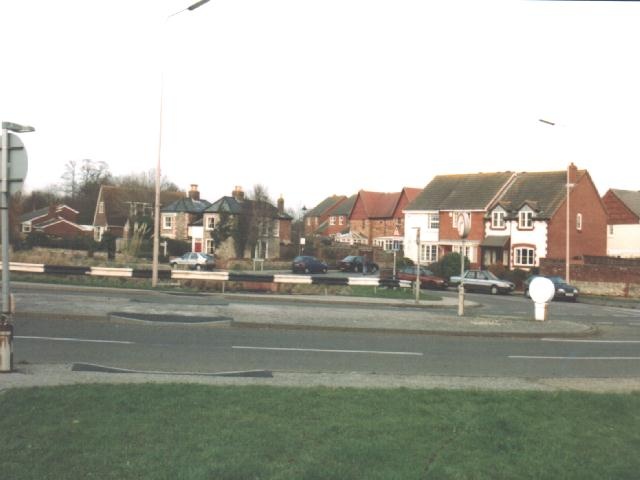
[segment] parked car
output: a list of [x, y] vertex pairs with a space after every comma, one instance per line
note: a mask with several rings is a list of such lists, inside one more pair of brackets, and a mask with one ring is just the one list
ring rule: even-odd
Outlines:
[[[515, 284], [509, 281], [503, 280], [499, 278], [491, 272], [487, 270], [469, 270], [464, 273], [463, 280], [465, 289], [471, 291], [481, 291], [488, 292], [494, 295], [500, 293], [506, 294], [512, 292], [515, 288]], [[455, 286], [459, 285], [461, 282], [461, 276], [452, 276], [450, 279], [450, 285]]]
[[305, 273], [327, 273], [328, 269], [328, 265], [315, 257], [311, 256], [298, 256], [293, 259], [292, 264], [292, 273], [298, 273], [300, 272]]
[[[435, 275], [433, 272], [424, 267], [420, 267], [420, 288], [432, 288], [445, 289], [449, 286], [447, 280]], [[417, 277], [416, 273], [417, 269], [417, 266], [406, 266], [398, 270], [396, 276], [398, 280], [406, 280], [415, 282]]]
[[172, 257], [169, 262], [172, 268], [176, 268], [179, 266], [184, 266], [190, 269], [201, 270], [209, 269], [210, 270], [215, 267], [215, 260], [212, 255], [200, 252], [189, 252], [179, 257]]
[[[554, 299], [565, 299], [576, 302], [580, 291], [575, 287], [569, 284], [560, 276], [541, 276], [547, 278], [553, 282], [555, 289]], [[534, 275], [526, 279], [523, 286], [524, 294], [527, 298], [530, 298], [529, 290], [529, 286], [532, 280], [539, 276]]]
[[364, 272], [366, 266], [366, 273], [374, 273], [379, 270], [379, 266], [374, 262], [367, 259], [365, 264], [364, 256], [358, 256], [350, 255], [340, 260], [338, 267], [340, 271], [347, 272]]

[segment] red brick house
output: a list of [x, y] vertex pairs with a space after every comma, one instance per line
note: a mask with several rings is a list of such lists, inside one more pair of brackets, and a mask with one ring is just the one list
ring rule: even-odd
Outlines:
[[351, 235], [364, 239], [363, 243], [370, 246], [376, 245], [384, 247], [390, 242], [396, 241], [401, 242], [404, 232], [404, 208], [420, 194], [421, 189], [404, 187], [400, 192], [391, 193], [371, 192], [361, 190], [357, 195], [349, 217]]
[[349, 198], [343, 195], [332, 195], [324, 200], [312, 209], [305, 213], [304, 222], [304, 236], [318, 235], [331, 237], [349, 230], [349, 216], [356, 198], [355, 194]]
[[489, 208], [485, 222], [486, 226], [482, 262], [486, 266], [498, 262], [513, 268], [528, 269], [539, 266], [541, 258], [565, 259], [567, 242], [567, 182], [569, 186], [569, 249], [571, 258], [586, 256], [606, 256], [607, 213], [606, 209], [588, 172], [571, 164], [566, 171], [536, 172], [517, 173], [496, 202]]
[[78, 211], [64, 204], [51, 206], [24, 214], [20, 216], [21, 232], [24, 236], [35, 231], [62, 238], [74, 238], [80, 235], [90, 236], [93, 231], [92, 226], [84, 226], [76, 223], [79, 213]]

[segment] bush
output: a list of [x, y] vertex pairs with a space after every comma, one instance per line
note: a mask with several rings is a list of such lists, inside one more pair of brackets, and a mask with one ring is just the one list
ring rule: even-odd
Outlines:
[[[460, 275], [461, 259], [460, 253], [449, 253], [445, 255], [437, 262], [430, 265], [429, 268], [435, 274], [444, 278], [448, 279], [452, 276]], [[470, 264], [469, 259], [465, 256], [464, 263], [464, 269], [467, 270]]]

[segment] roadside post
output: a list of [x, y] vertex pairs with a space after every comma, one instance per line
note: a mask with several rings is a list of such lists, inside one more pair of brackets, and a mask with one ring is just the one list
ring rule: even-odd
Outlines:
[[461, 260], [460, 279], [460, 283], [458, 287], [458, 316], [464, 316], [464, 298], [465, 294], [464, 287], [464, 270], [465, 248], [465, 239], [467, 238], [470, 231], [470, 218], [469, 214], [465, 212], [458, 213], [458, 216], [456, 222], [458, 233], [461, 239], [461, 243], [460, 256]]
[[420, 260], [421, 250], [420, 246], [421, 240], [421, 227], [414, 227], [416, 230], [417, 259], [416, 266], [416, 279], [415, 286], [416, 290], [415, 295], [416, 295], [415, 302], [417, 304], [419, 303], [420, 289]]
[[549, 303], [553, 298], [555, 294], [555, 287], [552, 281], [545, 277], [536, 277], [531, 282], [529, 286], [529, 292], [530, 296], [534, 302], [534, 318], [538, 321], [546, 321], [548, 318], [548, 309]]
[[35, 128], [28, 126], [24, 126], [10, 122], [2, 122], [2, 131], [0, 173], [0, 220], [2, 251], [2, 312], [0, 316], [0, 374], [13, 371], [13, 327], [11, 323], [11, 315], [13, 311], [10, 292], [9, 257], [9, 216], [10, 196], [20, 190], [27, 171], [27, 157], [26, 150], [19, 137], [10, 132], [22, 133], [33, 132]]

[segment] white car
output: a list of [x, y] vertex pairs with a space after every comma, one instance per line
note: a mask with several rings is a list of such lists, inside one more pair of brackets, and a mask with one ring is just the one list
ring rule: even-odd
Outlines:
[[190, 252], [178, 257], [172, 257], [169, 262], [172, 268], [176, 268], [179, 266], [184, 266], [190, 269], [201, 270], [209, 269], [210, 270], [215, 267], [215, 261], [213, 256], [209, 254], [198, 252]]
[[[470, 291], [472, 290], [488, 292], [494, 295], [500, 293], [510, 293], [516, 288], [514, 283], [500, 279], [491, 272], [487, 270], [469, 270], [464, 273], [463, 282], [465, 289]], [[450, 279], [450, 286], [458, 286], [461, 282], [461, 276], [452, 276]]]

